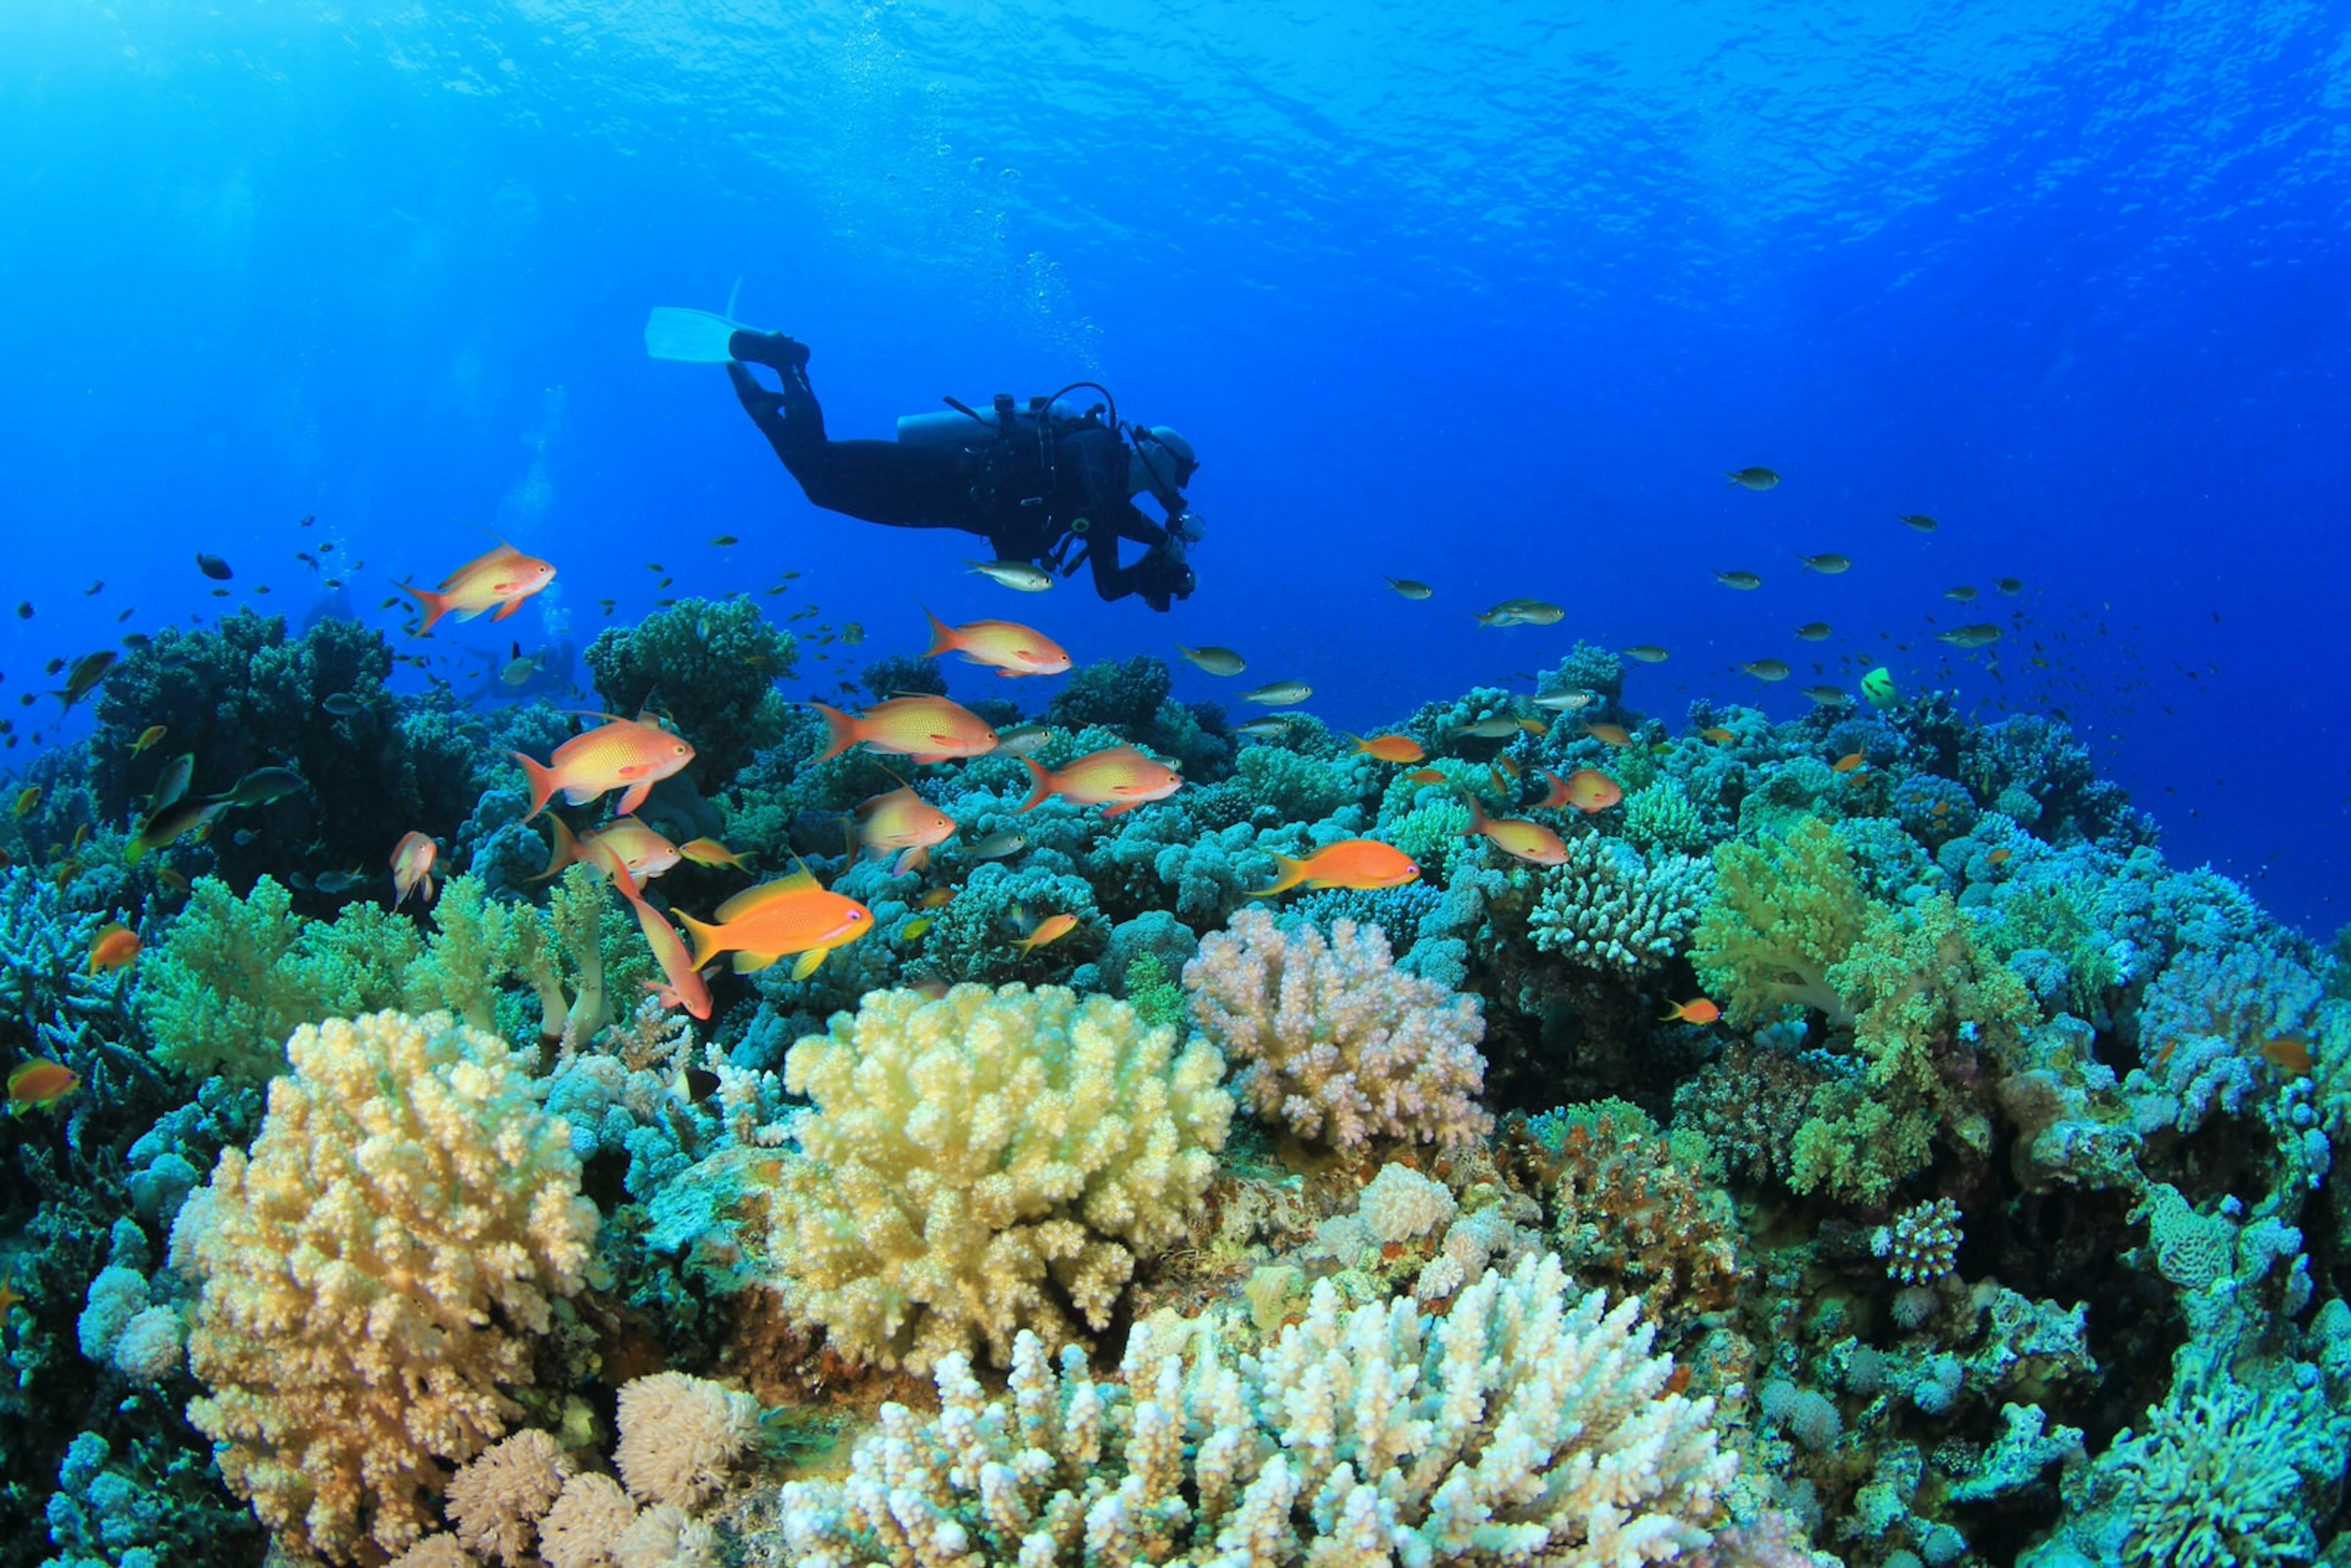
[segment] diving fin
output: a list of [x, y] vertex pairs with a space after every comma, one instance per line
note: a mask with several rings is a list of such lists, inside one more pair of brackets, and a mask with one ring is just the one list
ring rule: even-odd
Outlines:
[[740, 324], [724, 316], [689, 308], [654, 307], [651, 311], [643, 332], [648, 355], [658, 360], [699, 363], [726, 363], [733, 358], [728, 346], [733, 333], [741, 329]]

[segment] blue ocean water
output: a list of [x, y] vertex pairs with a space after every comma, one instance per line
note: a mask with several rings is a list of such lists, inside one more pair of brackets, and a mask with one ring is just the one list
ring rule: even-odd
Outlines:
[[[1058, 593], [1050, 627], [1081, 659], [1217, 643], [1317, 688], [1316, 710], [1342, 725], [1551, 662], [1578, 637], [1672, 650], [1634, 678], [1633, 701], [1671, 717], [1693, 696], [1758, 697], [1736, 664], [1772, 656], [1837, 685], [1874, 664], [1985, 711], [2064, 712], [2163, 829], [2175, 862], [2211, 862], [2321, 936], [2343, 922], [2351, 765], [2331, 606], [2342, 575], [2346, 266], [2341, 15], [2325, 5], [1687, 7], [1658, 13], [1459, 15], [1416, 6], [1100, 5], [1051, 16], [955, 5], [406, 8], [37, 3], [0, 16], [0, 270], [10, 582], [37, 617], [0, 619], [0, 673], [10, 688], [132, 626], [218, 610], [191, 557], [211, 549], [238, 568], [232, 602], [302, 612], [320, 591], [294, 550], [339, 540], [363, 609], [395, 578], [436, 581], [496, 530], [559, 564], [558, 606], [578, 635], [666, 591], [722, 592], [800, 569], [805, 599], [895, 648], [922, 635], [916, 598], [954, 620], [1015, 602], [960, 568], [973, 540], [884, 532], [808, 507], [710, 371], [648, 361], [638, 331], [653, 304], [722, 308], [807, 340], [833, 434], [888, 436], [896, 414], [1098, 379], [1129, 417], [1177, 425], [1199, 448], [1200, 592], [1168, 616]], [[1515, 594], [1560, 601], [1560, 625], [1494, 634], [1467, 613]], [[2011, 635], [1990, 654], [1951, 658], [1931, 633], [1993, 613]], [[1724, 487], [1722, 472], [1755, 464], [1786, 476], [1768, 494]], [[1386, 595], [1379, 572], [1437, 585], [1420, 606]], [[1857, 564], [1824, 581], [1792, 559], [1823, 550]], [[1757, 570], [1761, 592], [1720, 590], [1708, 570]], [[1774, 715], [1799, 712], [1798, 679], [1759, 695]], [[1806, 646], [1788, 628], [1819, 618], [1838, 636]], [[1222, 695], [1184, 668], [1184, 695]]]
[[[2344, 1552], [2351, 1233], [2328, 1148], [2351, 1128], [2351, 746], [2339, 632], [2351, 351], [2351, 19], [2327, 4], [1597, 6], [1169, 4], [329, 4], [323, 0], [20, 0], [0, 7], [0, 802], [95, 730], [49, 695], [83, 654], [245, 610], [381, 629], [423, 734], [443, 682], [479, 710], [599, 706], [580, 653], [601, 629], [738, 592], [806, 639], [785, 696], [863, 704], [862, 668], [925, 647], [925, 617], [1033, 621], [1083, 663], [1154, 654], [1192, 703], [1295, 679], [1328, 726], [1369, 733], [1483, 685], [1528, 693], [1580, 643], [1667, 653], [1626, 666], [1623, 705], [1680, 736], [1745, 704], [1788, 722], [1873, 669], [1977, 722], [2049, 716], [2151, 817], [2172, 869], [2210, 864], [2310, 940], [2298, 944], [2215, 879], [2116, 873], [2065, 821], [1956, 857], [1943, 881], [2047, 939], [1988, 964], [2034, 1021], [2008, 1030], [1993, 981], [1948, 964], [1940, 1142], [1894, 1186], [1793, 1184], [1776, 1147], [1692, 1177], [1656, 1144], [1627, 1145], [1721, 1207], [1665, 1228], [1749, 1247], [1745, 1363], [1683, 1320], [1667, 1343], [1723, 1406], [1757, 1486], [1713, 1561], [1771, 1563], [1781, 1518], [1856, 1565], [2186, 1560], [2213, 1490], [2265, 1503], [2282, 1560]], [[1, 1125], [16, 1188], [1, 1207], [0, 1567], [260, 1561], [261, 1531], [183, 1412], [203, 1385], [160, 1327], [142, 1378], [130, 1323], [198, 1320], [196, 1270], [164, 1266], [171, 1218], [224, 1147], [260, 1140], [259, 1071], [177, 1078], [120, 1065], [147, 1018], [81, 962], [108, 896], [148, 895], [141, 988], [187, 903], [51, 835], [39, 867], [0, 868], [0, 1040], [73, 1064], [78, 1083]], [[888, 438], [898, 416], [1093, 382], [1196, 448], [1197, 591], [1165, 614], [1071, 580], [1029, 598], [967, 571], [982, 540], [877, 527], [810, 506], [712, 368], [650, 358], [643, 329], [655, 306], [716, 310], [804, 341], [832, 436]], [[1635, 977], [1481, 949], [1494, 1110], [1623, 1092], [1679, 1132], [1806, 1105], [1852, 1063], [1852, 1009], [1810, 976], [1811, 1023], [1658, 1024], [1690, 994], [1690, 918]], [[753, 1142], [682, 1074], [664, 1113], [566, 1112], [625, 1278], [538, 1372], [574, 1399], [528, 1412], [583, 1454], [611, 1446], [613, 1386], [663, 1364], [751, 1382], [810, 1345], [717, 1307], [723, 1181], [690, 1158]], [[912, 981], [921, 915], [903, 888], [872, 940], [809, 991], [726, 975], [717, 1038], [773, 1114], [784, 1046], [857, 990]], [[1870, 899], [1923, 907], [1959, 785], [1876, 757], [1861, 777], [1918, 794], [1868, 815]], [[414, 635], [398, 584], [438, 582], [496, 537], [559, 569], [515, 614]], [[1522, 1185], [1598, 1140], [1593, 1113], [1512, 1126], [1478, 1155]], [[1437, 924], [1440, 877], [1417, 889], [1323, 894], [1314, 912]], [[305, 912], [389, 900], [377, 860], [338, 893], [305, 861]], [[1241, 907], [1238, 849], [1181, 922], [1204, 936]], [[1831, 754], [1738, 718], [1757, 772]], [[1065, 690], [947, 662], [963, 702]], [[1520, 596], [1560, 605], [1556, 624], [1490, 629], [1474, 613]], [[1101, 870], [1108, 827], [1081, 857], [1052, 812], [1026, 821], [1046, 851]], [[1177, 658], [1177, 643], [1238, 649], [1249, 674], [1222, 680]], [[1301, 1160], [1283, 1180], [1337, 1212], [1332, 1165]], [[1200, 832], [1296, 828], [1260, 799]], [[497, 1020], [525, 1039], [538, 1002], [511, 977]], [[512, 822], [420, 827], [472, 852]], [[739, 886], [698, 867], [683, 915]], [[1971, 623], [2000, 628], [1988, 648], [1938, 641]]]

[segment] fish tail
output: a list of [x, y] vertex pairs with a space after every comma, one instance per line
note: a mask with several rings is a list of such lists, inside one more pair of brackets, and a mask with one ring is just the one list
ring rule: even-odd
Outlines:
[[1023, 757], [1021, 760], [1030, 774], [1033, 785], [1032, 793], [1019, 810], [1025, 812], [1033, 810], [1058, 792], [1059, 785], [1053, 774], [1032, 758]]
[[941, 621], [924, 605], [923, 610], [931, 628], [931, 642], [923, 657], [935, 657], [944, 653], [955, 651], [958, 645], [955, 631]]
[[1307, 870], [1304, 861], [1273, 852], [1273, 857], [1280, 868], [1276, 882], [1264, 889], [1249, 891], [1247, 897], [1262, 897], [1272, 896], [1297, 885], [1306, 879]]
[[508, 756], [525, 769], [531, 791], [531, 809], [524, 820], [528, 821], [544, 809], [561, 785], [554, 770], [522, 753], [509, 751]]
[[554, 832], [554, 841], [546, 870], [528, 880], [536, 881], [550, 879], [572, 863], [583, 858], [582, 847], [579, 840], [560, 817], [550, 816], [550, 821]]
[[429, 632], [438, 620], [447, 613], [449, 607], [443, 595], [435, 591], [417, 589], [406, 583], [400, 583], [395, 585], [416, 600], [426, 614], [416, 633], [422, 635]]
[[723, 940], [717, 928], [700, 922], [682, 911], [674, 911], [677, 919], [683, 923], [693, 944], [689, 966], [698, 971], [723, 950]]
[[858, 742], [858, 720], [851, 715], [820, 702], [811, 702], [809, 706], [816, 709], [824, 719], [828, 729], [828, 746], [812, 760], [820, 762], [844, 752]]

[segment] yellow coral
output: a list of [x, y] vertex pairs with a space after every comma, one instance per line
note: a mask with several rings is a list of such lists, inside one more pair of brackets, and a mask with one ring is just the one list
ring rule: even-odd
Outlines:
[[1023, 1327], [1058, 1344], [1107, 1324], [1137, 1260], [1175, 1240], [1204, 1194], [1233, 1113], [1218, 1053], [1197, 1040], [1178, 1053], [1173, 1028], [1146, 1025], [1127, 1003], [1057, 988], [962, 985], [935, 1001], [905, 989], [869, 993], [855, 1014], [835, 1015], [828, 1034], [801, 1039], [787, 1056], [787, 1086], [814, 1101], [797, 1126], [802, 1156], [786, 1161], [774, 1198], [772, 1251], [789, 1271], [785, 1297], [795, 1314], [822, 1325], [843, 1354], [923, 1371], [948, 1354], [984, 1347], [1001, 1363]]
[[576, 1291], [590, 1266], [598, 1213], [579, 1193], [580, 1170], [562, 1124], [541, 1112], [520, 1059], [505, 1041], [447, 1018], [385, 1012], [298, 1029], [286, 1047], [293, 1073], [271, 1083], [268, 1113], [250, 1151], [225, 1150], [209, 1186], [191, 1197], [173, 1229], [172, 1264], [202, 1287], [189, 1342], [193, 1372], [211, 1391], [190, 1405], [190, 1419], [215, 1443], [223, 1475], [288, 1550], [344, 1561], [396, 1554], [417, 1539], [454, 1463], [480, 1453], [519, 1411], [505, 1389], [528, 1382], [533, 1339], [550, 1328], [550, 1297]]
[[1806, 818], [1785, 834], [1755, 844], [1728, 841], [1715, 850], [1716, 890], [1696, 929], [1692, 958], [1702, 981], [1734, 1025], [1747, 1028], [1769, 1021], [1782, 1006], [1796, 1005], [1823, 1011], [1839, 1027], [1852, 1022], [1851, 1010], [1826, 976], [1862, 936], [1870, 907], [1844, 844], [1827, 823]]

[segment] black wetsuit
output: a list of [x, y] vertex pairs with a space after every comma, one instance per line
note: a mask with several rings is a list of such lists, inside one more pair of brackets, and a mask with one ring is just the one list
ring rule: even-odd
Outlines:
[[[740, 402], [812, 504], [888, 527], [951, 528], [986, 536], [999, 560], [1029, 561], [1065, 573], [1073, 570], [1072, 539], [1081, 545], [1099, 593], [1107, 601], [1139, 592], [1155, 611], [1192, 592], [1196, 580], [1164, 526], [1152, 522], [1129, 498], [1129, 447], [1115, 430], [1096, 421], [1062, 422], [1048, 450], [1029, 426], [1008, 439], [974, 422], [975, 441], [963, 446], [827, 439], [821, 409], [806, 377], [806, 347], [780, 336], [738, 332], [731, 345], [738, 359], [768, 365], [780, 374], [781, 392], [768, 392], [739, 361], [726, 366]], [[1123, 568], [1117, 560], [1121, 538], [1148, 546], [1141, 559]]]

